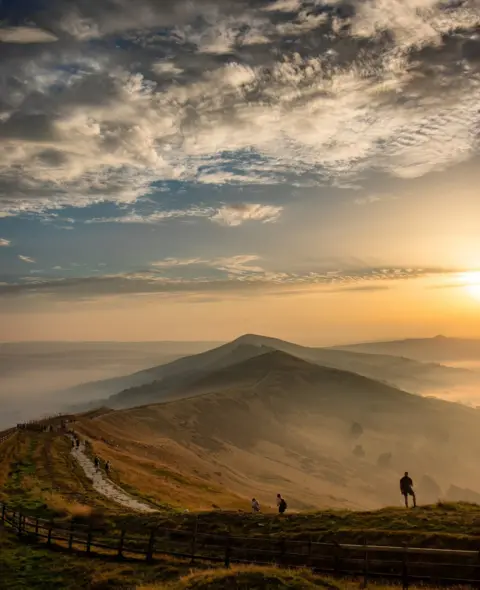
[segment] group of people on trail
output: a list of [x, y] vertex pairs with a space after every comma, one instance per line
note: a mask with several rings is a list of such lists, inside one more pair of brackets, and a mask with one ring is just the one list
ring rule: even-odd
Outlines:
[[[287, 508], [287, 504], [285, 500], [281, 495], [282, 494], [277, 494], [276, 501], [277, 506], [279, 515], [280, 514], [284, 514]], [[257, 499], [256, 498], [252, 498], [252, 502], [251, 504], [253, 513], [259, 513], [261, 510], [260, 505]]]
[[[94, 459], [94, 465], [97, 472], [100, 470], [100, 460], [98, 456], [95, 456]], [[104, 468], [107, 475], [110, 473], [110, 469], [111, 467], [110, 462], [111, 461], [107, 460], [104, 465]]]

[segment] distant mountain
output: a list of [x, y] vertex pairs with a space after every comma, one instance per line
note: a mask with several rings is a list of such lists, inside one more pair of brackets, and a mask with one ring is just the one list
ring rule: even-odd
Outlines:
[[[370, 508], [384, 504], [400, 503], [398, 479], [408, 469], [416, 482], [435, 481], [444, 490], [453, 485], [477, 490], [480, 416], [478, 411], [456, 404], [414, 395], [359, 375], [333, 368], [319, 366], [281, 351], [262, 349], [260, 354], [201, 376], [178, 388], [179, 399], [164, 403], [111, 412], [92, 421], [83, 427], [86, 434], [98, 441], [106, 441], [105, 453], [120, 446], [129, 452], [118, 451], [117, 468], [122, 469], [121, 460], [129, 461], [120, 477], [127, 479], [135, 464], [135, 488], [147, 485], [157, 462], [162, 464], [162, 472], [175, 471], [176, 483], [194, 475], [202, 478], [210, 489], [222, 488], [247, 500], [254, 495], [263, 503], [271, 503], [277, 492], [285, 494], [291, 508], [334, 506]], [[242, 339], [242, 346], [249, 347], [256, 340]]]
[[417, 393], [432, 392], [465, 382], [469, 382], [477, 376], [466, 370], [447, 367], [435, 364], [424, 364], [408, 359], [390, 356], [321, 348], [306, 347], [269, 337], [247, 334], [229, 343], [202, 353], [181, 358], [175, 361], [122, 377], [85, 384], [70, 390], [69, 394], [79, 399], [83, 394], [86, 399], [95, 396], [103, 401], [110, 395], [110, 400], [104, 402], [113, 407], [131, 407], [142, 404], [168, 400], [179, 396], [179, 392], [195, 380], [213, 371], [230, 366], [272, 350], [282, 351], [315, 364], [351, 372]]
[[335, 347], [333, 350], [340, 350], [376, 354], [400, 356], [406, 357], [414, 360], [426, 362], [445, 362], [480, 361], [480, 339], [469, 339], [445, 337], [441, 335], [433, 338], [409, 339], [395, 341], [364, 343]]

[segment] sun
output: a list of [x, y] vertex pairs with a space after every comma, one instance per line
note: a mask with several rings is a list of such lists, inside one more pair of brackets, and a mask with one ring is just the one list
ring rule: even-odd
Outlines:
[[462, 282], [468, 294], [477, 299], [480, 300], [480, 271], [472, 271], [463, 273], [459, 277], [460, 281]]

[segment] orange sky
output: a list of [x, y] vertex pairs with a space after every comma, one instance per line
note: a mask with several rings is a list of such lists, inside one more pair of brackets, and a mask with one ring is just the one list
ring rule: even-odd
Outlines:
[[[28, 312], [0, 313], [2, 340], [116, 340], [120, 341], [165, 340], [229, 340], [243, 333], [258, 333], [292, 340], [300, 343], [324, 345], [376, 339], [444, 335], [472, 337], [480, 336], [480, 300], [462, 278], [454, 275], [446, 278], [438, 277], [387, 282], [388, 289], [328, 292], [324, 287], [298, 289], [294, 292], [260, 293], [250, 297], [213, 295], [211, 300], [199, 301], [195, 294], [179, 297], [137, 296], [111, 297], [94, 302], [56, 304], [54, 309], [35, 306]], [[458, 288], [445, 286], [459, 283]]]

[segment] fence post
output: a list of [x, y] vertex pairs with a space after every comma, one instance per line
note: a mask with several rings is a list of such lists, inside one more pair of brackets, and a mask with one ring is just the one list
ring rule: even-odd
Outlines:
[[339, 574], [340, 572], [340, 563], [339, 548], [337, 543], [333, 542], [332, 546], [333, 552], [332, 550], [333, 556], [333, 570], [335, 574]]
[[[18, 537], [20, 538], [22, 535], [22, 515], [19, 511], [18, 520]], [[24, 516], [23, 519], [25, 518]]]
[[366, 588], [368, 584], [368, 578], [369, 562], [368, 543], [366, 538], [365, 537], [364, 544], [365, 548], [364, 557], [364, 573], [363, 588]]
[[224, 564], [226, 568], [230, 568], [231, 548], [231, 544], [230, 533], [226, 538], [225, 553], [225, 557]]
[[280, 561], [281, 565], [285, 565], [286, 545], [286, 541], [284, 537], [283, 536], [280, 540]]
[[308, 543], [307, 567], [312, 567], [312, 545], [311, 536], [309, 536]]
[[68, 547], [69, 551], [72, 551], [73, 545], [74, 526], [73, 520], [72, 522], [71, 520], [70, 527], [70, 532], [69, 536]]
[[52, 530], [52, 526], [50, 524], [49, 526], [47, 540], [47, 545], [51, 545]]
[[35, 534], [36, 540], [38, 540], [39, 532], [39, 520], [37, 516], [35, 523]]
[[403, 558], [402, 579], [402, 586], [403, 590], [408, 590], [409, 586], [408, 569], [408, 559], [407, 546], [404, 547]]
[[146, 557], [146, 561], [150, 563], [153, 561], [154, 544], [155, 540], [155, 529], [152, 529], [149, 540], [147, 552]]
[[120, 536], [118, 549], [117, 554], [118, 557], [121, 558], [123, 557], [123, 553], [124, 541], [126, 532], [124, 528], [123, 530], [122, 528]]
[[86, 548], [86, 552], [89, 556], [91, 552], [92, 538], [92, 534], [91, 525], [88, 530], [87, 537]]
[[191, 552], [191, 563], [193, 564], [195, 560], [196, 544], [198, 528], [198, 514], [195, 519], [192, 539]]
[[477, 557], [476, 576], [475, 576], [477, 581], [476, 586], [476, 588], [480, 588], [480, 550], [477, 555]]

